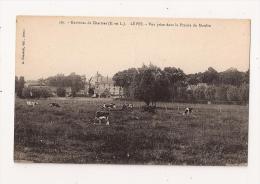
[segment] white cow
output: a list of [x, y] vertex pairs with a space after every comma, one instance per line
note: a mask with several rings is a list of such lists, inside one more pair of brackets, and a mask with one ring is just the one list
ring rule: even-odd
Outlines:
[[103, 106], [101, 106], [105, 109], [109, 109], [107, 110], [114, 109], [116, 108], [116, 105], [113, 103], [109, 103], [111, 104], [103, 104]]
[[109, 112], [101, 111], [97, 111], [95, 116], [95, 120], [94, 124], [95, 124], [97, 120], [98, 121], [100, 125], [102, 122], [105, 122], [106, 125], [109, 125]]
[[25, 103], [29, 106], [35, 107], [33, 106], [40, 104], [38, 102], [34, 101], [28, 101]]
[[184, 110], [183, 115], [187, 115], [192, 113], [193, 108], [185, 108], [185, 112]]

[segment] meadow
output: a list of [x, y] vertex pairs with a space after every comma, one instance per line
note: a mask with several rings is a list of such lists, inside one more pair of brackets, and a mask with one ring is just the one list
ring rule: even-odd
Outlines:
[[[133, 102], [134, 106], [133, 111], [122, 111], [120, 108], [124, 101], [118, 101], [110, 99], [68, 98], [53, 98], [36, 100], [40, 104], [33, 107], [26, 104], [27, 99], [22, 99], [16, 98], [15, 103], [14, 155], [14, 161], [19, 162], [56, 163], [87, 163], [92, 164], [96, 163], [109, 164], [138, 164], [181, 165], [247, 165], [248, 133], [248, 106], [237, 105], [193, 104], [167, 103], [157, 103], [158, 107], [156, 113], [144, 112], [141, 107], [143, 102]], [[117, 109], [110, 112], [110, 125], [94, 125], [95, 112], [101, 107], [103, 103], [109, 103], [113, 101], [117, 105]], [[192, 114], [185, 116], [182, 113], [186, 107], [193, 107], [194, 110]], [[60, 108], [48, 106], [52, 102], [60, 103]]]

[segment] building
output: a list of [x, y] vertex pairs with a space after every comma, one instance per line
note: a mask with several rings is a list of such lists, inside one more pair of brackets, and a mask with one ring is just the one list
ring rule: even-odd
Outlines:
[[85, 88], [88, 92], [90, 87], [91, 88], [94, 90], [94, 96], [97, 97], [104, 96], [102, 97], [118, 96], [122, 95], [123, 89], [119, 87], [114, 85], [114, 81], [110, 77], [106, 76], [106, 77], [103, 76], [97, 72], [94, 76], [90, 78], [88, 82], [86, 83]]

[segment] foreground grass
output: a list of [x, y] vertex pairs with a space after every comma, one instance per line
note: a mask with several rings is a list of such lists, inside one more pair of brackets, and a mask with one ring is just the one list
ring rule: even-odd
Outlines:
[[[182, 114], [183, 107], [189, 105], [179, 104], [171, 104], [163, 103], [159, 104], [159, 108], [155, 114], [144, 112], [139, 108], [139, 103], [136, 102], [134, 110], [130, 112], [120, 111], [111, 111], [110, 126], [100, 125], [93, 125], [93, 119], [96, 111], [103, 102], [103, 101], [91, 99], [57, 99], [39, 100], [39, 105], [34, 107], [30, 107], [26, 105], [26, 100], [16, 99], [15, 114], [15, 131], [14, 160], [19, 161], [45, 162], [52, 163], [100, 163], [123, 164], [163, 164], [186, 165], [234, 165], [247, 163], [248, 119], [248, 110], [246, 106], [210, 105], [190, 105], [195, 107], [195, 111], [192, 115], [184, 116]], [[49, 108], [48, 102], [57, 102], [63, 107], [59, 108]], [[115, 102], [120, 106], [121, 102]]]

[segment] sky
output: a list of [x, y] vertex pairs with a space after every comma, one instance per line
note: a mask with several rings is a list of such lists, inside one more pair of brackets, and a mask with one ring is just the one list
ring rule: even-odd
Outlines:
[[133, 67], [141, 67], [142, 65], [151, 63], [162, 68], [170, 66], [181, 68], [186, 74], [206, 71], [208, 67], [212, 67], [219, 71], [223, 71], [231, 67], [234, 67], [241, 71], [246, 71], [249, 67], [250, 31], [250, 20], [200, 19], [139, 18], [105, 17], [43, 17], [21, 16], [17, 17], [16, 48], [16, 76], [24, 76], [26, 80], [35, 80], [40, 78], [44, 78], [61, 73], [66, 75], [73, 72], [89, 77], [94, 75], [97, 71], [105, 76], [113, 76], [116, 72]]

